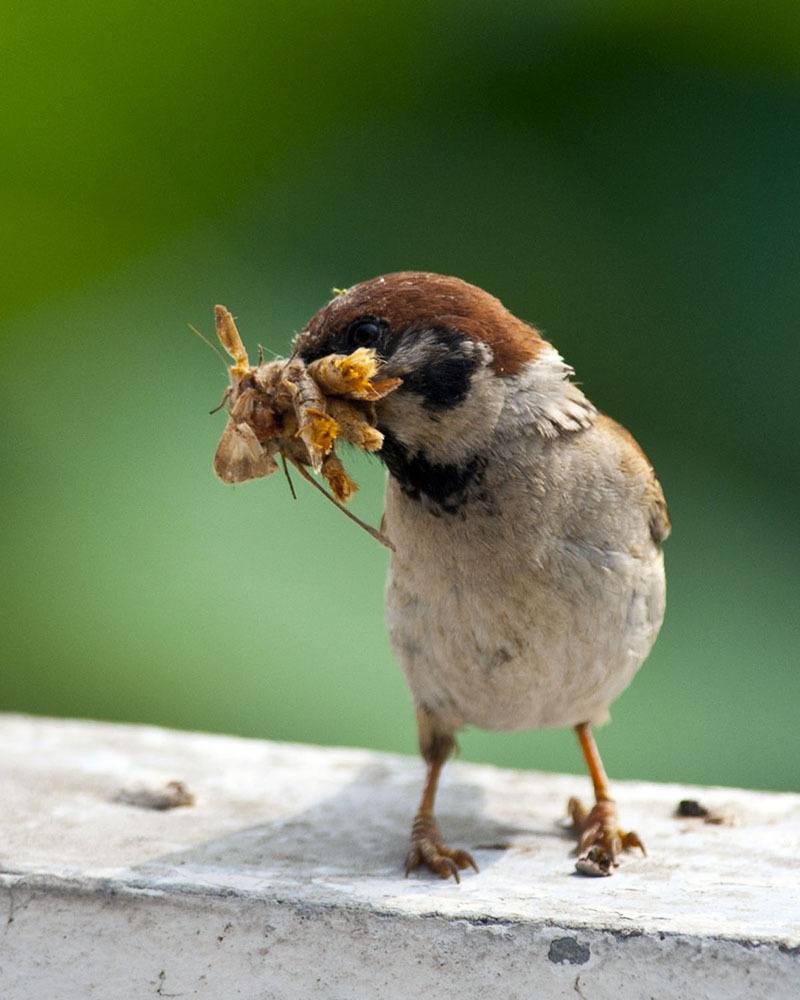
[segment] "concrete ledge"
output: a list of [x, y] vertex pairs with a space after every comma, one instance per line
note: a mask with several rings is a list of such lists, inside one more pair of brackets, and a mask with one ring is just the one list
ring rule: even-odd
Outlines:
[[[796, 998], [800, 993], [800, 796], [634, 783], [615, 784], [624, 822], [644, 835], [651, 857], [628, 857], [612, 879], [586, 879], [574, 874], [570, 841], [556, 823], [570, 794], [589, 792], [587, 779], [453, 763], [444, 774], [439, 816], [447, 841], [473, 850], [482, 872], [465, 874], [461, 886], [420, 875], [404, 880], [400, 868], [423, 773], [419, 761], [358, 750], [326, 749], [125, 726], [0, 715], [0, 995], [5, 1000], [123, 1000], [143, 997], [352, 998], [587, 998]], [[132, 804], [138, 791], [159, 792], [176, 779], [197, 796], [194, 805], [162, 810]], [[737, 825], [713, 825], [672, 815], [679, 799], [693, 798], [735, 819]]]

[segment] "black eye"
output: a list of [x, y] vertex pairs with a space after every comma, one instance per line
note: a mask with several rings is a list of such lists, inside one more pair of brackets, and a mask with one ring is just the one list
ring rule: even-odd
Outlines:
[[362, 319], [354, 322], [349, 328], [347, 332], [347, 337], [348, 345], [354, 349], [360, 347], [369, 347], [377, 345], [381, 337], [381, 326], [378, 321], [371, 319]]

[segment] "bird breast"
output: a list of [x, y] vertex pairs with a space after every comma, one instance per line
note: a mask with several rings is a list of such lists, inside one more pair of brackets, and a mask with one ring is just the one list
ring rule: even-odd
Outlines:
[[614, 443], [602, 422], [582, 430], [549, 439], [500, 424], [490, 445], [481, 453], [480, 469], [449, 508], [430, 502], [393, 476], [387, 485], [386, 529], [395, 547], [387, 595], [387, 621], [391, 640], [415, 699], [455, 727], [468, 723], [499, 731], [605, 721], [610, 703], [625, 689], [652, 646], [664, 615], [665, 589], [662, 553], [651, 537], [643, 485], [620, 458], [621, 443]]

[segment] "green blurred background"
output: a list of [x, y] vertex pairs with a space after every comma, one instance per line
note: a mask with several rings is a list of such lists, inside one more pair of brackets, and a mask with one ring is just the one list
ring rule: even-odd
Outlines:
[[[3, 15], [0, 180], [4, 256], [1, 299], [3, 575], [0, 709], [140, 721], [272, 738], [415, 751], [414, 721], [401, 674], [392, 659], [381, 620], [386, 553], [303, 484], [294, 503], [280, 477], [229, 489], [214, 481], [209, 464], [225, 418], [206, 414], [226, 385], [222, 364], [186, 329], [189, 321], [211, 334], [214, 302], [230, 305], [251, 348], [260, 341], [279, 351], [336, 287], [398, 268], [454, 273], [497, 293], [513, 311], [541, 326], [575, 368], [591, 399], [631, 428], [660, 472], [673, 516], [667, 621], [654, 653], [598, 737], [612, 775], [787, 789], [797, 784], [800, 698], [798, 586], [800, 466], [798, 220], [800, 216], [800, 9], [793, 3], [593, 2], [407, 5], [372, 2], [84, 3], [15, 6]], [[462, 738], [462, 757], [512, 766], [583, 770], [570, 732], [500, 735], [471, 731]], [[358, 513], [379, 520], [383, 477], [379, 463], [354, 456]]]

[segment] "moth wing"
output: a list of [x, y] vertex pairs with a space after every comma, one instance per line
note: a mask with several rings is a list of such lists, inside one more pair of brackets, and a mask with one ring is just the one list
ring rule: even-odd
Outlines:
[[272, 455], [263, 448], [251, 427], [247, 424], [229, 420], [224, 430], [216, 450], [213, 466], [216, 476], [223, 482], [230, 484], [243, 482], [267, 476], [276, 471], [277, 465]]

